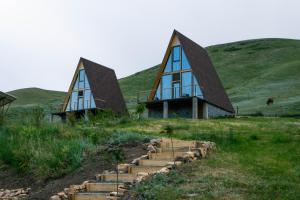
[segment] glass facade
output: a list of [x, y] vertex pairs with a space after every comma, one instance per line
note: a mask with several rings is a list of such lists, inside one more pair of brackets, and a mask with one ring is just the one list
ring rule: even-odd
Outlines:
[[172, 75], [166, 75], [162, 76], [162, 99], [171, 99], [172, 97]]
[[161, 100], [185, 97], [195, 96], [202, 97], [202, 92], [197, 80], [192, 74], [192, 70], [185, 53], [182, 47], [180, 46], [173, 46], [169, 56], [162, 76], [158, 87], [155, 94], [155, 100]]
[[67, 105], [66, 111], [74, 111], [87, 109], [96, 108], [96, 107], [93, 96], [91, 92], [89, 83], [84, 69], [82, 68], [81, 68], [76, 78], [75, 84], [74, 84], [72, 92], [70, 96], [70, 98]]
[[186, 72], [182, 73], [182, 96], [184, 97], [188, 97], [192, 95], [192, 73], [190, 72]]

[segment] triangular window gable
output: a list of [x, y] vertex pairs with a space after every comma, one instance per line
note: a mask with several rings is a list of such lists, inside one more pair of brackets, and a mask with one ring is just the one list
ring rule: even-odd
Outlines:
[[91, 91], [89, 83], [88, 78], [84, 69], [84, 67], [80, 67], [78, 72], [76, 76], [76, 80], [69, 97], [68, 103], [66, 109], [67, 113], [69, 111], [74, 111], [97, 108], [96, 107], [93, 95]]
[[204, 98], [203, 97], [202, 91], [199, 85], [199, 81], [197, 79], [194, 75], [184, 50], [181, 45], [177, 45], [172, 47], [165, 66], [164, 67], [163, 72], [159, 80], [158, 86], [155, 93], [155, 100], [175, 99], [178, 98], [196, 96], [200, 98]]

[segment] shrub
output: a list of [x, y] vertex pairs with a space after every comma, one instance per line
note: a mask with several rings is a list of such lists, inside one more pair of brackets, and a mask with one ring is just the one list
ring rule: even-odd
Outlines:
[[35, 106], [32, 110], [32, 113], [31, 114], [33, 123], [36, 127], [40, 127], [45, 116], [45, 113], [43, 108], [39, 106], [36, 107]]
[[135, 111], [138, 117], [138, 119], [140, 119], [142, 114], [143, 114], [146, 108], [145, 104], [141, 103], [139, 104], [137, 104], [136, 109], [136, 111]]
[[73, 127], [74, 127], [77, 121], [75, 113], [67, 113], [67, 122]]
[[123, 144], [131, 142], [148, 142], [155, 137], [152, 136], [144, 135], [138, 133], [128, 132], [117, 132], [112, 135], [110, 140], [109, 143], [112, 144], [116, 145]]
[[257, 135], [253, 134], [252, 135], [251, 134], [249, 138], [252, 140], [259, 140], [259, 137]]

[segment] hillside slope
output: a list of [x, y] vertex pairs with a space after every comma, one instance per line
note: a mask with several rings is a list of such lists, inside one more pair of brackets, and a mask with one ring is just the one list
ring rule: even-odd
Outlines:
[[38, 88], [23, 88], [25, 89], [20, 89], [8, 92], [10, 94], [16, 97], [18, 99], [12, 103], [12, 107], [20, 107], [18, 106], [26, 107], [35, 106], [39, 105], [42, 106], [57, 105], [63, 103], [63, 100], [66, 94], [65, 92], [46, 90]]
[[[261, 113], [272, 115], [292, 115], [300, 113], [300, 41], [288, 39], [260, 39], [256, 40], [250, 40], [212, 46], [206, 48], [213, 62], [227, 92], [235, 108], [238, 106], [240, 114], [246, 114]], [[121, 87], [129, 107], [133, 109], [137, 92], [140, 91], [150, 90], [154, 79], [158, 70], [158, 66], [156, 66], [119, 80]], [[268, 97], [274, 97], [274, 104], [270, 106], [266, 106], [266, 101]]]
[[[235, 108], [238, 108], [240, 114], [249, 114], [262, 113], [270, 115], [300, 115], [300, 40], [282, 39], [258, 39], [211, 46], [206, 48], [213, 62], [227, 92]], [[151, 89], [154, 80], [158, 71], [159, 65], [147, 69], [139, 72], [119, 80], [120, 85], [128, 107], [131, 111], [136, 105], [136, 99], [138, 91], [146, 91]], [[53, 91], [36, 88], [26, 88], [9, 92], [18, 98], [12, 105], [14, 107], [22, 106], [27, 107], [34, 105], [56, 105], [61, 104], [66, 93], [64, 92]], [[274, 104], [270, 106], [265, 105], [268, 97], [274, 97]]]

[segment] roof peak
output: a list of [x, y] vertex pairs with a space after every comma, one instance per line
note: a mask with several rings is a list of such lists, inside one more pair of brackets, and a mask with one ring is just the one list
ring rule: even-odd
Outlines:
[[79, 64], [81, 60], [85, 66], [85, 64], [90, 65], [88, 64], [96, 65], [98, 67], [105, 68], [103, 69], [114, 71], [114, 70], [110, 68], [100, 64], [92, 61], [88, 59], [81, 57], [80, 56]]

